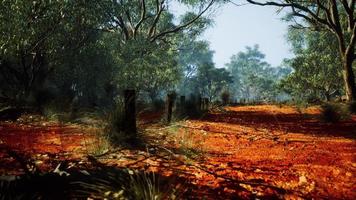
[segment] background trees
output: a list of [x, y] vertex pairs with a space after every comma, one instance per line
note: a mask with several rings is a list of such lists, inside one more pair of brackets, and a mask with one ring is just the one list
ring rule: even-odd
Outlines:
[[99, 29], [117, 37], [116, 44], [117, 48], [113, 55], [117, 60], [119, 64], [118, 74], [116, 78], [119, 88], [130, 88], [147, 91], [151, 97], [157, 95], [159, 89], [165, 89], [172, 88], [179, 78], [179, 71], [174, 52], [178, 45], [183, 33], [188, 35], [197, 34], [203, 30], [207, 22], [202, 15], [212, 6], [215, 0], [201, 1], [179, 1], [180, 3], [193, 6], [191, 10], [187, 11], [179, 20], [169, 9], [171, 2], [166, 0], [148, 1], [142, 0], [128, 1], [124, 0], [122, 1], [113, 1], [101, 3], [100, 6], [106, 10], [106, 15], [109, 20]]
[[99, 25], [104, 18], [101, 14], [101, 10], [96, 8], [93, 1], [9, 1], [5, 0], [1, 2], [0, 11], [0, 60], [1, 70], [0, 81], [2, 84], [1, 91], [1, 95], [13, 100], [16, 99], [20, 101], [40, 101], [41, 96], [40, 92], [44, 89], [47, 77], [58, 67], [58, 61], [62, 59], [69, 51], [76, 50], [84, 46], [90, 41], [95, 39], [95, 32], [91, 28]]
[[282, 87], [295, 98], [299, 98], [305, 100], [324, 100], [329, 101], [334, 97], [340, 96], [343, 92], [342, 69], [340, 58], [338, 53], [334, 53], [337, 48], [337, 40], [328, 32], [317, 32], [309, 30], [294, 29], [290, 29], [288, 34], [289, 42], [291, 43], [293, 52], [295, 57], [286, 61], [287, 65], [293, 68], [293, 72], [286, 79], [282, 81]]
[[171, 13], [169, 7], [172, 2], [167, 0], [101, 1], [14, 1], [3, 0], [0, 7], [0, 71], [0, 94], [2, 98], [31, 105], [48, 103], [56, 98], [63, 99], [67, 102], [89, 107], [101, 105], [112, 105], [115, 97], [120, 94], [122, 89], [131, 88], [147, 93], [153, 98], [164, 90], [173, 89], [181, 77], [182, 71], [176, 52], [183, 38], [195, 38], [209, 25], [209, 20], [203, 16], [212, 6], [215, 0], [203, 1], [178, 1], [191, 7], [189, 11], [179, 18]]
[[341, 1], [331, 0], [322, 1], [318, 0], [314, 1], [301, 1], [295, 0], [289, 1], [265, 1], [259, 2], [251, 0], [246, 0], [250, 3], [263, 6], [275, 6], [288, 9], [290, 20], [294, 22], [296, 28], [311, 27], [318, 30], [323, 29], [328, 31], [334, 35], [337, 40], [338, 47], [340, 58], [342, 65], [342, 71], [345, 91], [348, 101], [354, 101], [356, 98], [356, 91], [355, 76], [353, 68], [353, 64], [356, 59], [355, 49], [356, 39], [356, 17], [355, 1], [339, 0]]
[[279, 92], [276, 86], [279, 80], [288, 74], [290, 70], [280, 67], [271, 67], [268, 63], [263, 60], [265, 55], [259, 51], [258, 44], [253, 47], [246, 47], [246, 52], [240, 52], [237, 54], [232, 56], [230, 63], [226, 64], [227, 68], [231, 74], [233, 78], [233, 83], [231, 86], [234, 96], [234, 98], [239, 99], [262, 100], [268, 100], [266, 101], [274, 100], [278, 97]]

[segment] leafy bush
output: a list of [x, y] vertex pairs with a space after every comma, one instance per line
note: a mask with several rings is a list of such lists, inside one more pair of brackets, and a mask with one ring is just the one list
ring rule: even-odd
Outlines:
[[229, 91], [223, 91], [221, 94], [221, 99], [223, 103], [223, 105], [227, 105], [228, 104], [230, 99], [230, 95]]
[[324, 122], [328, 122], [335, 123], [340, 121], [341, 120], [345, 120], [350, 118], [350, 113], [347, 108], [343, 105], [339, 104], [335, 104], [327, 103], [321, 106], [321, 117]]

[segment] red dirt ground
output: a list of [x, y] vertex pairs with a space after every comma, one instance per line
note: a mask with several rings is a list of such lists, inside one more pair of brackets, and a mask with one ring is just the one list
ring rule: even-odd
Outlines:
[[[264, 199], [268, 198], [291, 199], [356, 199], [356, 181], [355, 177], [356, 169], [356, 115], [350, 120], [332, 124], [320, 122], [319, 117], [319, 110], [316, 106], [298, 113], [295, 108], [287, 106], [260, 105], [253, 106], [228, 107], [223, 110], [211, 112], [199, 120], [189, 120], [166, 126], [153, 121], [157, 114], [141, 115], [141, 127], [144, 131], [144, 136], [147, 141], [147, 149], [136, 150], [128, 149], [117, 149], [97, 158], [99, 162], [106, 165], [122, 167], [139, 168], [156, 171], [161, 174], [175, 176], [180, 176], [179, 180], [186, 180], [187, 190], [182, 198], [197, 199], [248, 199], [255, 198]], [[96, 140], [93, 134], [85, 134], [93, 131], [78, 125], [39, 124], [5, 123], [0, 124], [0, 165], [0, 174], [16, 174], [21, 173], [15, 159], [8, 156], [5, 149], [9, 147], [13, 150], [28, 156], [38, 162], [39, 169], [51, 170], [63, 159], [84, 159], [83, 155], [88, 154], [88, 145]]]

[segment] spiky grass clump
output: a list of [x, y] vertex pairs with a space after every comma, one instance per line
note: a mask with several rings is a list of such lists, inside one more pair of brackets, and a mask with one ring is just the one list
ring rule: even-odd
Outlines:
[[88, 135], [92, 136], [84, 139], [83, 144], [85, 147], [88, 155], [97, 156], [103, 155], [104, 154], [108, 152], [112, 148], [110, 143], [110, 139], [108, 135], [104, 132], [105, 129], [97, 127], [92, 127], [84, 129], [81, 131], [85, 131], [87, 135]]
[[109, 173], [101, 179], [97, 179], [91, 183], [79, 183], [81, 186], [81, 197], [88, 197], [96, 199], [111, 199], [134, 200], [159, 200], [164, 199], [171, 200], [176, 199], [178, 191], [171, 187], [171, 185], [166, 183], [160, 183], [160, 178], [156, 174], [152, 172], [147, 172], [127, 169], [119, 171], [121, 172]]
[[122, 102], [118, 102], [116, 106], [112, 111], [108, 111], [105, 118], [106, 124], [105, 131], [107, 134], [112, 144], [117, 145], [132, 145], [135, 143], [139, 143], [140, 141], [138, 136], [137, 133], [128, 133], [124, 131], [125, 122], [124, 113], [125, 113], [124, 108], [124, 103]]
[[197, 134], [190, 131], [183, 127], [178, 123], [171, 125], [168, 130], [170, 136], [169, 136], [171, 141], [172, 139], [177, 146], [176, 150], [178, 154], [182, 154], [183, 155], [187, 158], [192, 159], [202, 156], [203, 156], [204, 152], [205, 152], [204, 143], [206, 139], [206, 133], [201, 134]]
[[326, 103], [321, 106], [321, 119], [325, 122], [332, 123], [336, 123], [342, 120], [346, 120], [350, 118], [350, 113], [348, 109], [344, 105], [338, 104]]
[[221, 98], [223, 105], [227, 105], [229, 103], [230, 97], [230, 92], [228, 91], [223, 91], [221, 94]]

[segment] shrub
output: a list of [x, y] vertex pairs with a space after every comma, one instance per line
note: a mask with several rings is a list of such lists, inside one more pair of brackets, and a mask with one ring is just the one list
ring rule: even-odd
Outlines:
[[166, 181], [164, 181], [168, 183], [161, 182], [161, 177], [152, 172], [148, 172], [126, 169], [119, 171], [112, 171], [104, 176], [104, 174], [100, 175], [102, 178], [97, 177], [93, 183], [79, 183], [82, 188], [82, 195], [79, 197], [88, 197], [96, 199], [130, 199], [145, 200], [176, 199], [177, 192], [185, 192], [183, 191], [178, 191], [174, 188], [171, 187], [175, 185], [173, 185]]
[[223, 105], [227, 105], [228, 104], [230, 99], [230, 95], [229, 91], [223, 91], [221, 94], [221, 98]]
[[350, 118], [350, 113], [346, 107], [340, 104], [335, 104], [327, 103], [321, 106], [321, 117], [324, 122], [328, 122], [335, 123], [340, 121], [341, 120], [345, 120]]
[[198, 98], [196, 96], [192, 95], [191, 95], [189, 99], [185, 101], [185, 109], [186, 113], [185, 113], [188, 118], [197, 118], [201, 116], [202, 114], [202, 110], [199, 108], [198, 103]]

